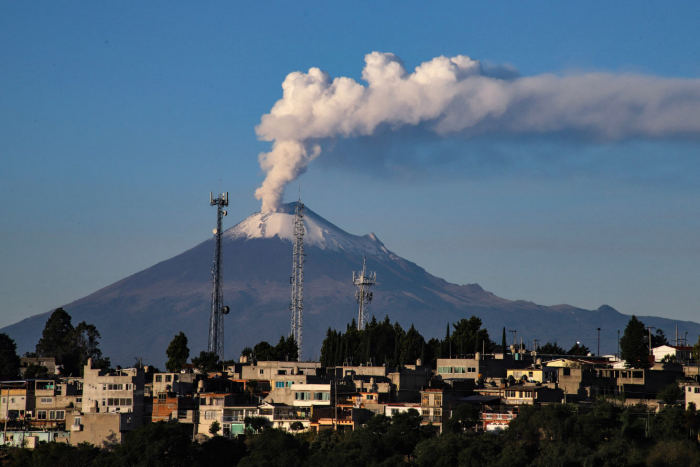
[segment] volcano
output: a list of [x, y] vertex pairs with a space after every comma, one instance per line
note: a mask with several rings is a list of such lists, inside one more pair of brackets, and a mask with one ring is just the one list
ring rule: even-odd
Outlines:
[[[425, 338], [444, 337], [447, 324], [475, 315], [481, 318], [492, 339], [500, 344], [502, 328], [513, 329], [529, 343], [535, 338], [541, 342], [556, 341], [565, 349], [580, 341], [595, 350], [597, 342], [597, 328], [601, 328], [601, 353], [617, 350], [617, 330], [624, 330], [629, 317], [605, 305], [593, 311], [567, 305], [543, 306], [526, 301], [509, 301], [484, 290], [478, 284], [456, 285], [434, 276], [415, 264], [394, 254], [372, 233], [360, 237], [346, 232], [307, 208], [304, 217], [306, 254], [304, 296], [304, 360], [317, 359], [327, 328], [344, 329], [358, 313], [351, 273], [361, 270], [365, 256], [368, 269], [378, 273], [369, 313], [380, 319], [387, 315], [406, 329], [413, 324]], [[102, 335], [101, 348], [114, 364], [132, 365], [136, 357], [162, 368], [166, 359], [165, 350], [175, 334], [182, 331], [188, 336], [191, 357], [206, 349], [211, 297], [211, 268], [215, 247], [213, 239], [64, 306], [75, 324], [83, 320], [95, 325]], [[223, 233], [224, 301], [232, 310], [225, 318], [225, 356], [236, 360], [242, 348], [264, 340], [273, 344], [290, 333], [291, 317], [290, 311], [294, 204], [285, 204], [275, 212], [256, 213]], [[34, 350], [50, 312], [25, 319], [2, 329], [16, 341], [20, 353]], [[646, 324], [664, 330], [669, 338], [676, 327], [693, 336], [700, 334], [700, 324], [655, 317], [640, 317]]]

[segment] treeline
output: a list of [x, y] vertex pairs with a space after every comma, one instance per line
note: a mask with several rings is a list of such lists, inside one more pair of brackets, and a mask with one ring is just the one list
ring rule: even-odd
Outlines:
[[215, 465], [247, 467], [259, 466], [302, 467], [344, 466], [348, 467], [399, 466], [521, 467], [580, 466], [652, 467], [671, 466], [700, 467], [700, 451], [697, 443], [700, 420], [694, 407], [687, 411], [678, 406], [667, 407], [658, 413], [648, 413], [645, 407], [622, 407], [618, 401], [599, 399], [590, 407], [566, 405], [523, 407], [518, 417], [512, 421], [509, 428], [499, 435], [477, 434], [470, 429], [477, 422], [475, 410], [462, 405], [446, 424], [443, 434], [438, 435], [434, 426], [421, 426], [421, 416], [414, 410], [388, 418], [379, 414], [359, 429], [342, 433], [329, 430], [292, 434], [269, 428], [256, 435], [250, 430], [242, 439], [230, 440], [216, 435], [201, 445], [191, 441], [191, 428], [175, 423], [160, 422], [144, 426], [125, 435], [124, 443], [108, 451], [85, 445], [77, 447], [54, 443], [43, 444], [32, 450], [13, 448], [0, 451], [3, 466], [33, 467], [78, 465], [88, 467], [156, 466], [191, 467]]
[[[45, 326], [40, 339], [36, 345], [35, 351], [26, 353], [24, 357], [54, 357], [62, 376], [82, 376], [84, 367], [88, 360], [92, 358], [94, 366], [105, 369], [110, 367], [110, 358], [103, 358], [102, 353], [99, 347], [100, 334], [96, 327], [83, 321], [74, 327], [71, 316], [62, 308], [58, 308], [52, 313]], [[0, 380], [8, 380], [18, 378], [20, 373], [20, 358], [16, 353], [16, 344], [8, 335], [3, 333], [0, 337]], [[41, 378], [47, 376], [47, 368], [41, 365], [30, 364], [24, 374], [24, 378]]]
[[474, 316], [468, 319], [463, 319], [451, 325], [447, 323], [445, 339], [432, 338], [426, 342], [425, 338], [412, 325], [406, 332], [398, 322], [392, 323], [387, 315], [380, 323], [374, 316], [363, 330], [358, 330], [354, 319], [347, 327], [345, 333], [329, 328], [322, 345], [320, 363], [324, 366], [338, 366], [347, 362], [356, 365], [368, 363], [391, 366], [414, 364], [419, 357], [423, 364], [434, 365], [437, 358], [447, 358], [451, 355], [470, 354], [484, 350], [489, 353], [495, 348], [486, 329], [481, 328], [482, 323], [480, 319]]

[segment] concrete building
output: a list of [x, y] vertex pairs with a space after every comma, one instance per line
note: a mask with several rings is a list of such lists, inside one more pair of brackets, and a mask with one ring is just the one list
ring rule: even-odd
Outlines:
[[317, 376], [322, 364], [318, 362], [273, 361], [259, 361], [251, 362], [243, 361], [227, 367], [226, 371], [228, 372], [232, 379], [245, 380], [264, 380], [272, 382], [278, 380], [277, 376], [295, 375]]
[[152, 393], [156, 396], [162, 393], [174, 394], [183, 396], [186, 395], [191, 394], [195, 391], [197, 383], [197, 379], [200, 375], [191, 372], [189, 373], [157, 373], [153, 374], [152, 387]]
[[525, 368], [533, 363], [532, 357], [528, 354], [517, 354], [513, 355], [507, 354], [481, 355], [478, 353], [472, 358], [461, 358], [437, 359], [437, 366], [436, 375], [444, 380], [449, 379], [473, 379], [495, 380], [506, 378], [508, 369], [520, 369]]
[[524, 381], [534, 383], [553, 383], [557, 381], [558, 374], [559, 372], [557, 368], [553, 368], [540, 364], [534, 364], [525, 368], [517, 369], [507, 369], [507, 376], [508, 380], [512, 376], [517, 381]]
[[558, 388], [551, 388], [546, 386], [531, 384], [520, 384], [508, 386], [503, 392], [503, 396], [502, 403], [508, 405], [529, 405], [553, 403], [560, 403], [564, 402], [564, 391]]
[[69, 441], [71, 445], [78, 445], [81, 443], [86, 442], [101, 448], [107, 448], [122, 443], [124, 434], [142, 425], [141, 419], [132, 412], [89, 412], [85, 413], [75, 410], [66, 413], [66, 428], [70, 433]]
[[235, 395], [228, 393], [202, 393], [197, 395], [198, 399], [198, 411], [195, 416], [197, 424], [195, 432], [210, 436], [210, 428], [213, 422], [217, 421], [223, 429], [224, 408], [227, 407], [235, 406]]
[[688, 362], [692, 360], [692, 347], [688, 346], [678, 346], [664, 345], [652, 349], [652, 354], [653, 352], [655, 362], [661, 362], [666, 357], [675, 362]]
[[134, 413], [136, 419], [140, 422], [143, 417], [145, 374], [145, 368], [135, 368], [116, 370], [110, 372], [92, 367], [92, 361], [90, 358], [84, 370], [82, 406], [82, 413]]
[[685, 399], [685, 406], [686, 410], [688, 410], [690, 403], [694, 403], [696, 410], [700, 411], [700, 384], [691, 384], [684, 387]]

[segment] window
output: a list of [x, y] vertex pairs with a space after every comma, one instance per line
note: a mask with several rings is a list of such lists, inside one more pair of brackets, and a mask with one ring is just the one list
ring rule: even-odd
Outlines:
[[76, 397], [76, 403], [82, 403], [82, 397]]
[[129, 406], [133, 403], [131, 398], [109, 398], [107, 401], [107, 405], [110, 406]]
[[216, 411], [205, 411], [205, 420], [212, 420], [216, 419]]
[[700, 388], [694, 388], [694, 393], [696, 393], [696, 394], [700, 393]]
[[315, 393], [314, 394], [314, 400], [329, 400], [330, 398], [330, 394], [325, 392], [317, 392]]
[[434, 398], [434, 405], [437, 406], [442, 406], [442, 395], [435, 395]]
[[275, 383], [275, 387], [278, 388], [284, 388], [285, 386], [285, 382], [283, 381], [276, 381]]
[[423, 396], [422, 394], [422, 406], [429, 406], [430, 402], [429, 401], [429, 396], [428, 394], [424, 394]]
[[534, 373], [532, 372], [528, 372], [528, 375], [531, 379], [534, 375]]
[[158, 396], [158, 401], [161, 402], [166, 402], [167, 394], [163, 393], [159, 393]]
[[49, 404], [53, 403], [53, 398], [51, 397], [44, 397], [40, 398], [40, 403], [43, 404]]
[[568, 368], [563, 368], [563, 375], [565, 376], [569, 376], [570, 374], [570, 369]]
[[157, 376], [156, 374], [156, 382], [162, 382], [162, 375], [158, 374]]
[[81, 424], [81, 417], [75, 417], [74, 419], [73, 426], [80, 426]]
[[127, 384], [126, 385], [126, 390], [130, 390], [129, 391], [133, 390], [133, 384], [129, 383]]
[[469, 367], [468, 369], [467, 367], [467, 372], [470, 373], [476, 373], [476, 368], [474, 367]]
[[466, 372], [466, 368], [464, 367], [454, 367], [454, 373], [462, 374]]
[[[294, 382], [290, 381], [286, 383], [286, 387], [292, 388], [291, 387], [293, 383]], [[301, 381], [300, 384], [303, 384]]]
[[442, 366], [444, 367], [438, 367], [438, 373], [453, 373], [452, 367], [448, 367]]
[[287, 370], [278, 370], [278, 375], [285, 375], [287, 374]]
[[172, 375], [165, 375], [165, 382], [172, 382]]
[[311, 393], [309, 392], [296, 392], [295, 395], [295, 399], [298, 400], [310, 400], [311, 398]]
[[371, 395], [367, 395], [366, 398], [368, 400], [373, 400], [374, 398], [374, 396], [370, 394]]
[[264, 370], [262, 369], [259, 370], [259, 375], [263, 375], [264, 374]]
[[37, 411], [37, 419], [40, 420], [46, 420], [47, 416], [47, 411], [45, 410], [41, 410]]
[[64, 420], [65, 418], [65, 411], [50, 411], [49, 414], [49, 419], [54, 420]]
[[392, 416], [395, 415], [399, 413], [399, 409], [393, 408], [392, 407], [391, 411], [390, 411]]
[[114, 383], [116, 384], [107, 384], [107, 389], [110, 390], [122, 390], [124, 389], [124, 385], [122, 384], [118, 384]]

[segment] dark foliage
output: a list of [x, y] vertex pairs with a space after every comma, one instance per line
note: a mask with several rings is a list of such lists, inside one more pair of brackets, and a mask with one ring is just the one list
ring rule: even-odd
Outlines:
[[543, 345], [538, 347], [537, 353], [541, 354], [552, 355], [563, 355], [567, 353], [562, 347], [558, 345], [556, 341], [553, 343], [549, 342]]
[[16, 345], [13, 339], [11, 339], [6, 333], [0, 333], [0, 381], [5, 380], [11, 380], [19, 377], [20, 359], [16, 352]]
[[624, 334], [620, 340], [620, 344], [621, 358], [626, 361], [626, 365], [633, 368], [642, 369], [650, 367], [649, 357], [649, 350], [647, 344], [647, 338], [644, 323], [639, 320], [633, 315], [629, 321], [625, 329]]
[[181, 371], [183, 365], [186, 364], [189, 357], [190, 350], [187, 346], [188, 342], [186, 335], [181, 331], [179, 334], [175, 335], [173, 339], [170, 343], [166, 351], [168, 359], [166, 363], [166, 369], [170, 372], [176, 373]]

